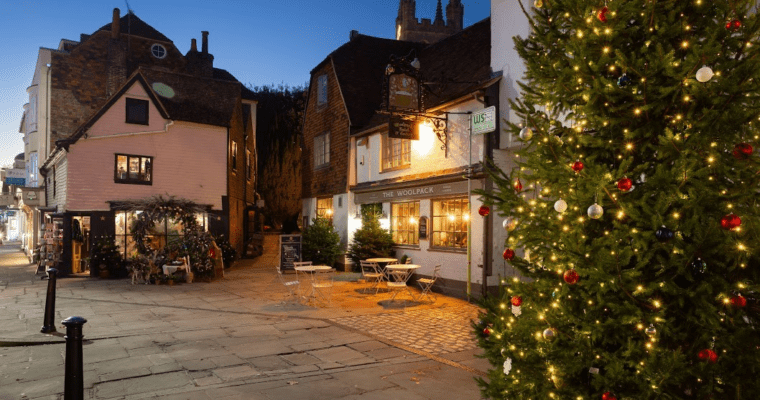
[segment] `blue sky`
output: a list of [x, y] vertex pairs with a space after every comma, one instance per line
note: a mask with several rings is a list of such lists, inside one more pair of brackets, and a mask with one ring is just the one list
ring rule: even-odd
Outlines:
[[[129, 5], [137, 16], [171, 39], [183, 54], [189, 49], [191, 38], [196, 38], [200, 48], [201, 30], [209, 31], [209, 52], [215, 56], [215, 67], [226, 69], [244, 83], [254, 85], [279, 84], [298, 85], [307, 83], [310, 70], [333, 50], [346, 42], [352, 29], [364, 34], [380, 37], [393, 38], [399, 0], [283, 0], [275, 1], [253, 0], [129, 0]], [[4, 2], [0, 7], [0, 38], [4, 55], [0, 59], [0, 166], [10, 164], [15, 156], [23, 151], [23, 136], [18, 132], [24, 104], [29, 100], [25, 90], [31, 83], [39, 47], [57, 48], [61, 38], [78, 40], [81, 33], [89, 34], [110, 22], [113, 8], [117, 7], [126, 14], [126, 1], [80, 0], [17, 0]], [[465, 27], [490, 16], [490, 0], [462, 0], [465, 6], [464, 23]], [[434, 18], [437, 0], [417, 0], [417, 18]], [[444, 9], [448, 0], [443, 0]]]

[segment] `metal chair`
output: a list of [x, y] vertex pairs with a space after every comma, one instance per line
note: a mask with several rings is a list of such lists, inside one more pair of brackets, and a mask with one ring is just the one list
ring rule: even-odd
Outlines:
[[317, 270], [314, 274], [312, 282], [312, 288], [314, 292], [314, 300], [315, 306], [319, 298], [329, 306], [331, 303], [332, 290], [334, 286], [334, 281], [335, 269], [330, 269], [328, 270]]
[[373, 281], [373, 285], [371, 288], [376, 288], [375, 294], [377, 294], [379, 290], [379, 284], [383, 281], [384, 275], [380, 269], [379, 265], [377, 263], [365, 261], [361, 260], [360, 262], [362, 273], [363, 278], [368, 281]]
[[421, 289], [421, 293], [418, 298], [418, 301], [422, 299], [422, 297], [427, 297], [432, 299], [432, 302], [435, 302], [437, 298], [432, 290], [431, 290], [436, 281], [440, 276], [441, 264], [435, 266], [433, 274], [431, 278], [421, 278], [416, 280]]
[[[401, 290], [406, 290], [411, 298], [414, 298], [407, 284], [407, 283], [413, 272], [412, 270], [392, 270], [389, 275], [394, 277], [394, 280], [389, 279], [386, 284], [388, 288], [393, 291], [393, 295], [389, 300], [392, 302], [396, 297]], [[406, 300], [403, 301], [406, 303]]]
[[294, 297], [297, 303], [300, 298], [300, 282], [296, 274], [296, 280], [290, 280], [285, 278], [282, 272], [279, 267], [275, 265], [275, 268], [277, 272], [280, 282], [288, 289], [289, 293], [289, 297]]
[[412, 264], [412, 258], [410, 257], [406, 259], [405, 264]]

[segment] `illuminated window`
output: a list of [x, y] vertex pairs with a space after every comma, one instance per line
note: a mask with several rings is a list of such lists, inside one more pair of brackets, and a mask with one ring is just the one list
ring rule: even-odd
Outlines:
[[316, 213], [317, 217], [322, 218], [328, 219], [332, 224], [333, 218], [333, 200], [331, 196], [326, 198], [321, 198], [317, 199], [317, 208]]
[[152, 185], [152, 171], [153, 157], [121, 154], [116, 154], [116, 160], [114, 181], [117, 183]]
[[392, 170], [392, 169], [408, 167], [410, 165], [411, 157], [411, 140], [403, 139], [389, 138], [386, 134], [383, 137], [383, 170]]
[[[153, 249], [158, 250], [170, 243], [180, 243], [184, 238], [184, 227], [181, 221], [170, 218], [163, 218], [165, 219], [155, 221], [155, 225], [148, 229], [145, 239], [145, 243]], [[138, 216], [142, 211], [115, 211], [115, 244], [120, 247], [120, 250], [125, 259], [137, 253], [136, 245], [132, 236], [132, 227]], [[208, 213], [199, 213], [195, 215], [198, 224], [204, 231], [208, 230]]]
[[233, 141], [232, 144], [232, 149], [231, 160], [232, 168], [233, 170], [237, 170], [237, 161], [238, 147], [237, 142]]
[[391, 231], [394, 243], [404, 245], [419, 245], [419, 233], [418, 228], [420, 209], [419, 201], [411, 201], [413, 202], [395, 203], [391, 203]]
[[252, 166], [251, 151], [247, 149], [246, 150], [246, 179], [250, 181], [252, 177]]
[[432, 217], [432, 247], [458, 248], [467, 248], [467, 233], [469, 221], [468, 206], [468, 199], [464, 197], [460, 198], [439, 200], [432, 201], [433, 208]]
[[320, 106], [327, 104], [328, 99], [327, 94], [328, 89], [327, 84], [327, 76], [328, 75], [324, 74], [318, 77], [317, 97], [318, 97], [317, 105]]
[[314, 166], [318, 167], [329, 164], [330, 160], [330, 136], [329, 132], [315, 137], [314, 142], [314, 152], [315, 162]]

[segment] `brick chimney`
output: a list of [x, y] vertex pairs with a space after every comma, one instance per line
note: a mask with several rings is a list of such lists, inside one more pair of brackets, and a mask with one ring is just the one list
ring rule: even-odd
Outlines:
[[196, 39], [191, 39], [191, 48], [185, 56], [187, 61], [187, 72], [197, 76], [209, 78], [213, 77], [213, 64], [214, 56], [208, 52], [208, 31], [202, 31], [202, 45], [201, 52], [198, 52]]
[[108, 65], [107, 94], [110, 98], [123, 84], [126, 80], [126, 75], [127, 71], [126, 64], [126, 45], [120, 41], [120, 10], [116, 7], [113, 11], [113, 15], [111, 27], [110, 37], [108, 45]]

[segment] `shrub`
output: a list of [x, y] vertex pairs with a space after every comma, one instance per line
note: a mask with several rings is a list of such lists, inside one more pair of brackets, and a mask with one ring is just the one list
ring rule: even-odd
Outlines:
[[392, 248], [394, 244], [391, 233], [381, 227], [377, 215], [364, 215], [363, 220], [362, 227], [354, 233], [353, 241], [349, 247], [348, 254], [355, 265], [359, 265], [361, 260], [378, 257], [387, 257], [391, 256], [393, 252]]
[[343, 253], [340, 244], [340, 237], [329, 220], [317, 217], [313, 220], [311, 225], [303, 231], [302, 246], [303, 260], [311, 261], [316, 265], [322, 264], [332, 266]]

